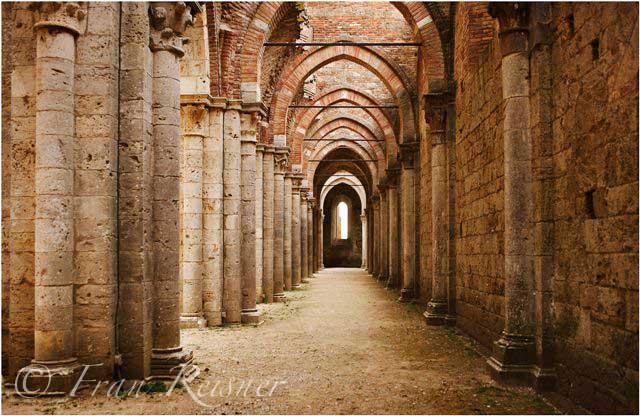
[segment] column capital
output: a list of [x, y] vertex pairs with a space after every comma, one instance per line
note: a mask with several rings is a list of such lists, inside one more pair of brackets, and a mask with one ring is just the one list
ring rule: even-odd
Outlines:
[[149, 6], [150, 30], [150, 47], [152, 51], [169, 51], [180, 57], [184, 56], [183, 44], [188, 40], [182, 36], [188, 26], [194, 25], [194, 16], [202, 10], [198, 2], [151, 2]]
[[379, 180], [377, 186], [380, 194], [383, 195], [386, 193], [386, 189], [388, 188], [388, 179], [386, 176], [382, 176]]
[[441, 92], [439, 93], [428, 93], [424, 95], [425, 113], [425, 121], [429, 125], [432, 138], [432, 142], [437, 141], [435, 144], [441, 143], [445, 138], [447, 118], [447, 110], [451, 100], [449, 94], [445, 92]]
[[288, 165], [288, 159], [290, 151], [288, 147], [276, 146], [275, 149], [274, 163], [275, 165], [275, 173], [279, 174], [283, 174], [287, 171]]
[[265, 150], [265, 144], [261, 143], [257, 143], [256, 146], [256, 152], [258, 152], [263, 153]]
[[250, 113], [254, 114], [261, 119], [266, 119], [267, 115], [267, 107], [261, 102], [256, 102], [250, 103], [242, 102], [241, 105], [243, 113]]
[[292, 185], [293, 189], [296, 193], [300, 193], [302, 186], [302, 182], [304, 178], [304, 175], [294, 172], [289, 172], [291, 175], [293, 181]]
[[208, 127], [208, 107], [206, 103], [202, 102], [185, 102], [181, 101], [180, 111], [181, 115], [181, 121], [183, 136], [188, 135], [192, 135], [205, 136], [205, 128]]
[[263, 152], [266, 154], [274, 154], [275, 152], [275, 147], [271, 145], [267, 144], [262, 144], [263, 146]]
[[414, 162], [419, 151], [419, 144], [416, 140], [411, 142], [407, 142], [399, 144], [400, 150], [400, 160], [404, 169], [414, 169]]
[[370, 198], [371, 204], [374, 210], [379, 208], [378, 206], [380, 199], [380, 195], [376, 193], [377, 194], [373, 194]]
[[76, 36], [84, 32], [86, 28], [87, 2], [63, 2], [58, 1], [54, 2], [30, 2], [28, 8], [35, 13], [35, 21], [34, 30], [41, 28], [57, 28], [67, 31]]
[[490, 2], [488, 10], [489, 14], [499, 22], [499, 33], [500, 45], [502, 56], [506, 56], [514, 53], [525, 52], [528, 50], [528, 33], [529, 3], [521, 2]]

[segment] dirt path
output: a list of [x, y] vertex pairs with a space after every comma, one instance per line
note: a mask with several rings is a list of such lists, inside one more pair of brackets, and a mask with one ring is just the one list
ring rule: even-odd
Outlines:
[[265, 321], [261, 326], [183, 331], [184, 344], [192, 347], [202, 374], [196, 381], [175, 390], [168, 396], [163, 393], [142, 394], [138, 397], [105, 397], [104, 391], [93, 398], [86, 389], [79, 399], [46, 399], [28, 400], [4, 395], [4, 413], [220, 413], [229, 414], [252, 413], [514, 413], [547, 413], [556, 411], [529, 389], [505, 389], [495, 386], [486, 374], [483, 357], [476, 353], [471, 342], [450, 328], [427, 327], [416, 307], [395, 302], [396, 294], [385, 290], [369, 276], [359, 269], [329, 269], [323, 271], [302, 290], [291, 293], [287, 304], [260, 305]]

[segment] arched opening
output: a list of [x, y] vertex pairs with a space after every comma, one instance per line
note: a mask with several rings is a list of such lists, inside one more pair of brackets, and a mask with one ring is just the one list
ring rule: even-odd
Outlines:
[[362, 224], [360, 216], [362, 209], [360, 197], [353, 187], [344, 183], [324, 185], [331, 188], [328, 192], [324, 201], [323, 214], [324, 212], [323, 233], [324, 238], [323, 245], [323, 254], [325, 267], [360, 267], [362, 262]]
[[348, 230], [349, 226], [348, 205], [343, 201], [338, 204], [336, 214], [339, 233], [339, 238], [343, 240], [348, 239], [349, 234]]

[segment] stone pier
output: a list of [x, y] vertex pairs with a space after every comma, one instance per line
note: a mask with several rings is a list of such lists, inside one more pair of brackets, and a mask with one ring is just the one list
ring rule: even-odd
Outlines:
[[180, 267], [182, 286], [182, 301], [181, 328], [201, 328], [206, 326], [203, 310], [203, 157], [203, 141], [208, 133], [209, 122], [207, 101], [196, 95], [182, 95], [181, 101], [182, 151], [180, 164], [181, 168], [181, 250]]
[[400, 283], [400, 265], [399, 261], [400, 257], [399, 225], [398, 216], [398, 182], [399, 170], [396, 161], [387, 169], [388, 184], [387, 194], [388, 202], [388, 216], [389, 226], [388, 245], [388, 272], [387, 288], [397, 288]]
[[224, 268], [223, 293], [224, 324], [232, 325], [241, 323], [242, 298], [241, 291], [242, 286], [240, 256], [242, 235], [240, 226], [241, 220], [241, 123], [240, 115], [241, 105], [240, 100], [230, 100], [224, 113], [224, 122], [223, 126], [224, 132], [224, 167], [223, 174], [224, 196], [223, 206], [224, 220], [223, 248]]
[[264, 296], [263, 301], [267, 303], [273, 302], [274, 288], [274, 156], [275, 150], [273, 146], [265, 145], [265, 149], [263, 155], [263, 276], [262, 287]]
[[301, 260], [301, 194], [300, 190], [301, 176], [293, 174], [292, 177], [292, 254], [292, 289], [300, 288], [302, 279]]
[[284, 255], [284, 223], [285, 219], [284, 206], [284, 178], [287, 167], [289, 151], [287, 147], [281, 146], [276, 146], [274, 158], [274, 226], [273, 260], [274, 262], [273, 271], [273, 283], [274, 301], [279, 302], [286, 300], [286, 296], [284, 292], [284, 266], [285, 262]]
[[263, 179], [263, 160], [265, 145], [258, 142], [256, 146], [256, 167], [254, 184], [255, 192], [255, 222], [256, 244], [255, 256], [256, 270], [256, 302], [259, 303], [263, 302], [263, 290], [262, 286], [263, 274]]
[[154, 144], [153, 203], [153, 222], [154, 283], [155, 295], [153, 346], [151, 360], [151, 377], [162, 379], [172, 379], [185, 367], [194, 375], [195, 368], [190, 365], [193, 359], [192, 351], [182, 348], [180, 340], [180, 287], [179, 272], [180, 214], [179, 210], [180, 188], [180, 166], [179, 162], [180, 148], [180, 70], [179, 59], [184, 55], [182, 34], [187, 24], [193, 21], [191, 7], [182, 7], [177, 3], [152, 3], [150, 7], [151, 30], [150, 48], [153, 53], [153, 96], [152, 113]]
[[302, 180], [302, 184], [300, 190], [301, 194], [300, 215], [300, 235], [301, 257], [300, 255], [301, 263], [301, 283], [308, 283], [308, 241], [307, 237], [308, 233], [307, 228], [308, 223], [307, 218], [307, 193], [308, 189], [306, 180]]
[[284, 286], [286, 291], [292, 291], [292, 281], [293, 268], [292, 251], [292, 176], [291, 172], [286, 172], [284, 180], [284, 228], [283, 226], [284, 234]]
[[428, 325], [445, 325], [448, 309], [447, 286], [448, 272], [448, 255], [449, 235], [448, 210], [448, 178], [446, 132], [446, 111], [449, 99], [445, 94], [439, 93], [427, 94], [425, 99], [426, 113], [426, 120], [429, 125], [431, 141], [431, 216], [432, 232], [431, 239], [432, 251], [431, 255], [432, 269], [432, 295], [424, 315]]
[[535, 367], [536, 349], [534, 341], [534, 286], [533, 255], [534, 251], [531, 224], [533, 209], [532, 170], [532, 145], [530, 119], [529, 84], [530, 73], [529, 62], [529, 5], [521, 3], [492, 3], [489, 13], [498, 20], [500, 33], [502, 86], [504, 114], [503, 129], [504, 151], [504, 251], [505, 305], [504, 328], [501, 338], [493, 344], [493, 349], [488, 365], [493, 378], [508, 384], [529, 385], [532, 377], [545, 376], [537, 373]]
[[240, 211], [241, 245], [241, 294], [242, 298], [241, 307], [241, 323], [246, 324], [259, 324], [260, 316], [256, 306], [256, 258], [255, 254], [256, 250], [256, 216], [255, 212], [256, 198], [255, 184], [256, 180], [256, 151], [258, 123], [260, 116], [257, 110], [246, 107], [241, 115], [241, 207]]
[[401, 161], [402, 165], [401, 176], [401, 190], [402, 194], [401, 207], [402, 233], [402, 287], [399, 301], [404, 302], [413, 301], [415, 294], [416, 254], [415, 246], [416, 242], [416, 226], [415, 197], [416, 191], [415, 168], [415, 161], [418, 150], [417, 142], [410, 142], [401, 144]]
[[314, 259], [315, 255], [314, 244], [313, 232], [314, 228], [314, 220], [313, 215], [315, 200], [312, 193], [309, 191], [307, 201], [307, 249], [308, 253], [307, 260], [307, 271], [309, 279], [314, 277]]
[[223, 183], [223, 169], [224, 161], [221, 156], [224, 152], [223, 126], [224, 110], [226, 106], [226, 100], [222, 98], [212, 98], [209, 113], [209, 135], [204, 138], [203, 147], [203, 275], [203, 306], [204, 316], [209, 327], [222, 325], [223, 271], [224, 267], [223, 252], [223, 224], [224, 220], [223, 207], [224, 200]]
[[[28, 390], [47, 390], [47, 394], [63, 394], [72, 388], [78, 374], [78, 365], [74, 350], [74, 250], [75, 244], [74, 215], [74, 147], [76, 139], [74, 90], [76, 49], [76, 38], [85, 23], [86, 10], [76, 9], [68, 13], [60, 4], [45, 3], [36, 5], [36, 23], [34, 27], [36, 38], [35, 74], [35, 260], [34, 358], [30, 364], [18, 372], [17, 385], [26, 385]], [[50, 375], [33, 373], [40, 366], [46, 366], [50, 371]]]

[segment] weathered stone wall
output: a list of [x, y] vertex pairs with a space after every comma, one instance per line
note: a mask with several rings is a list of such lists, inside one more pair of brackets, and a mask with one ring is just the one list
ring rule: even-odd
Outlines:
[[[456, 280], [458, 325], [488, 348], [499, 337], [504, 325], [503, 235], [504, 221], [502, 212], [504, 203], [503, 184], [502, 98], [500, 58], [496, 37], [480, 57], [477, 66], [471, 66], [457, 79], [456, 110], [456, 135], [455, 139], [456, 157], [456, 238], [457, 260]], [[455, 67], [462, 66], [464, 46], [456, 42]], [[456, 24], [456, 40], [465, 28], [463, 22]], [[463, 10], [470, 5], [460, 3], [459, 9]]]
[[[561, 391], [596, 412], [637, 412], [638, 408], [638, 170], [638, 4], [588, 3], [584, 4], [559, 4], [552, 9], [552, 24], [556, 29], [551, 48], [551, 90], [543, 90], [541, 85], [539, 94], [551, 94], [552, 141], [547, 141], [553, 164], [553, 215], [555, 226], [553, 231], [555, 324], [557, 345], [556, 357], [558, 364]], [[539, 71], [543, 71], [549, 62], [539, 62]]]
[[[593, 412], [637, 412], [638, 356], [638, 204], [637, 191], [638, 163], [637, 4], [555, 4], [550, 7], [551, 40], [530, 44], [530, 91], [533, 195], [533, 210], [530, 227], [534, 243], [535, 337], [539, 366], [556, 365], [559, 391]], [[496, 32], [489, 36], [490, 19], [481, 4], [459, 4], [457, 13], [455, 62], [457, 87], [456, 176], [457, 324], [488, 347], [504, 327], [504, 222], [501, 54]]]

